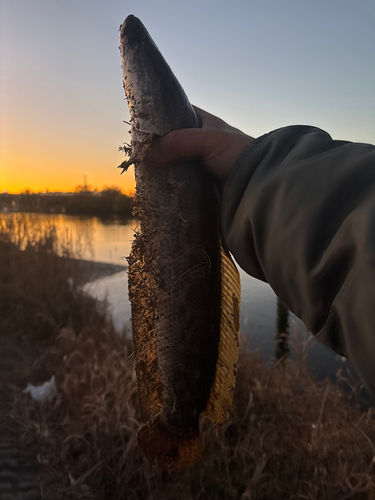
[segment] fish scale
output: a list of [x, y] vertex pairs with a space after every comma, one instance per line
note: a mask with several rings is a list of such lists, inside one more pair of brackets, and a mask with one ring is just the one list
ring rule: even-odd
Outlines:
[[[210, 198], [205, 191], [203, 182], [193, 183], [196, 176], [194, 165], [190, 163], [185, 166], [181, 165], [163, 172], [148, 172], [146, 183], [150, 188], [142, 191], [147, 193], [146, 199], [137, 199], [147, 216], [141, 228], [142, 237], [147, 239], [150, 261], [156, 265], [150, 265], [151, 283], [155, 296], [155, 310], [158, 316], [155, 326], [158, 365], [160, 378], [164, 388], [163, 395], [165, 420], [170, 425], [174, 424], [177, 428], [183, 426], [197, 426], [198, 416], [204, 409], [213, 379], [219, 338], [214, 334], [219, 328], [219, 312], [220, 274], [218, 268], [218, 255], [216, 255], [216, 269], [212, 268], [215, 258], [212, 254], [210, 266], [206, 256], [218, 249], [218, 228], [206, 227], [212, 224], [212, 218], [217, 218], [214, 195]], [[207, 314], [206, 308], [201, 307], [210, 299], [218, 305], [215, 313]], [[202, 220], [200, 202], [197, 190], [201, 190], [201, 196], [205, 200], [207, 216]], [[199, 167], [195, 167], [202, 182], [205, 176], [208, 183], [213, 183], [210, 177]], [[168, 194], [169, 203], [165, 204], [165, 185], [173, 186]], [[151, 237], [150, 233], [155, 226], [162, 237]], [[183, 189], [179, 188], [182, 179], [188, 179], [193, 176], [192, 182], [187, 182]], [[193, 407], [194, 417], [182, 408]], [[210, 228], [209, 237], [201, 235]], [[206, 385], [206, 394], [201, 388]], [[201, 376], [197, 377], [197, 371], [201, 371]], [[205, 231], [199, 228], [203, 223]], [[153, 197], [148, 196], [150, 192], [154, 193]], [[181, 394], [176, 400], [175, 394]], [[141, 170], [148, 167], [140, 166]]]

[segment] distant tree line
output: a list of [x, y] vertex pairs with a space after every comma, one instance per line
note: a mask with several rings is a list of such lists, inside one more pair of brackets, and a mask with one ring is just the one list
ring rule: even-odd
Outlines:
[[114, 215], [127, 218], [132, 216], [132, 212], [133, 198], [122, 193], [120, 189], [116, 188], [111, 188], [105, 189], [99, 192], [95, 191], [90, 191], [84, 188], [78, 187], [74, 193], [31, 193], [27, 191], [20, 194], [12, 194], [4, 193], [0, 194], [0, 211], [4, 212], [9, 211], [29, 212], [51, 214], [85, 215], [92, 216], [107, 217]]

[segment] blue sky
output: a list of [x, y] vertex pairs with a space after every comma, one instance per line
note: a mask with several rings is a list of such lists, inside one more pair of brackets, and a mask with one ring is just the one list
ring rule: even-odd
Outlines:
[[0, 190], [45, 189], [70, 189], [87, 175], [89, 183], [98, 186], [116, 184], [126, 188], [131, 183], [132, 173], [120, 177], [116, 166], [123, 160], [117, 146], [128, 140], [127, 127], [123, 122], [128, 116], [121, 80], [121, 68], [118, 47], [118, 27], [128, 14], [134, 14], [143, 21], [193, 103], [215, 114], [255, 137], [282, 126], [299, 123], [319, 126], [338, 139], [375, 143], [375, 0], [343, 0], [287, 1], [265, 0], [258, 2], [189, 1], [141, 0], [134, 2], [111, 0], [2, 0], [0, 14]]

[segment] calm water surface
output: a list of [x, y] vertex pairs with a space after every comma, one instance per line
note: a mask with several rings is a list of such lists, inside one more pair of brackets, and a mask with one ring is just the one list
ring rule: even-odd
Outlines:
[[[76, 248], [81, 252], [83, 259], [126, 265], [126, 258], [129, 254], [136, 226], [136, 220], [124, 221], [118, 220], [102, 221], [97, 218], [59, 215], [39, 216], [55, 224], [60, 235], [68, 241], [73, 241]], [[263, 360], [272, 363], [276, 358], [276, 322], [277, 300], [275, 295], [269, 285], [253, 278], [240, 270], [242, 290], [241, 315], [241, 331], [249, 336], [252, 348], [259, 349]], [[127, 271], [113, 275], [85, 285], [88, 291], [99, 298], [107, 297], [116, 328], [121, 331], [124, 327], [130, 328], [130, 307], [127, 290]], [[338, 369], [351, 370], [349, 363], [323, 346], [308, 333], [302, 322], [290, 313], [289, 322], [290, 330], [292, 334], [288, 344], [292, 355], [294, 330], [301, 334], [303, 342], [309, 346], [308, 363], [317, 378], [333, 377]]]

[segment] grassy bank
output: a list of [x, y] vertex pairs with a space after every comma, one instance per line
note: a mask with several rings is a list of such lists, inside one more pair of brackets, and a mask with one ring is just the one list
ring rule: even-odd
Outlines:
[[79, 331], [91, 324], [103, 325], [105, 321], [105, 312], [96, 301], [82, 292], [81, 285], [89, 279], [90, 269], [80, 260], [71, 257], [79, 257], [73, 241], [67, 237], [63, 241], [58, 239], [56, 228], [44, 220], [42, 225], [39, 219], [31, 214], [12, 214], [11, 217], [0, 216], [0, 331], [2, 335], [22, 336], [42, 341], [54, 339], [61, 328], [71, 326]]
[[[233, 411], [225, 427], [217, 432], [206, 422], [201, 422], [205, 453], [201, 463], [180, 473], [166, 473], [150, 466], [137, 447], [136, 434], [143, 422], [137, 403], [131, 344], [126, 338], [118, 336], [111, 325], [105, 321], [105, 306], [85, 296], [78, 285], [83, 279], [81, 269], [70, 262], [68, 248], [66, 252], [66, 267], [56, 269], [56, 253], [62, 253], [52, 231], [33, 239], [28, 237], [26, 246], [16, 243], [3, 229], [0, 234], [1, 252], [8, 252], [8, 261], [5, 285], [10, 289], [14, 286], [17, 299], [9, 300], [2, 331], [25, 335], [48, 339], [43, 355], [35, 363], [31, 377], [35, 380], [46, 380], [55, 374], [58, 394], [52, 402], [36, 403], [19, 391], [15, 411], [30, 434], [36, 434], [43, 448], [39, 458], [62, 475], [66, 489], [53, 496], [54, 500], [72, 498], [167, 500], [173, 499], [192, 500], [230, 499], [253, 500], [305, 499], [314, 500], [375, 499], [375, 423], [373, 410], [362, 412], [345, 402], [340, 390], [332, 385], [317, 386], [310, 378], [301, 349], [299, 359], [266, 367], [242, 338]], [[28, 307], [15, 309], [21, 294]], [[39, 273], [27, 269], [36, 266]], [[8, 234], [18, 233], [11, 228]]]

